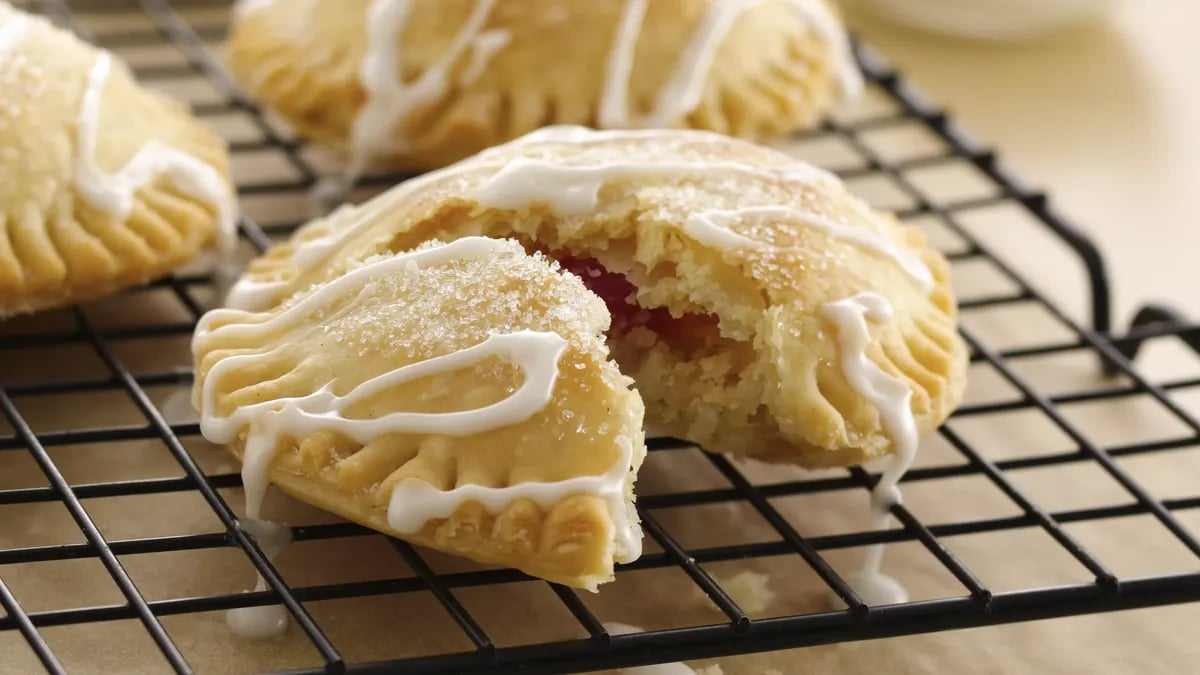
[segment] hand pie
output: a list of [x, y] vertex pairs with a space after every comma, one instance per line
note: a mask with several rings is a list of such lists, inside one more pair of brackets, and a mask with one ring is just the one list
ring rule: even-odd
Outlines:
[[[222, 309], [204, 315], [193, 341], [197, 373], [195, 397], [205, 438], [226, 445], [242, 460], [248, 517], [255, 518], [268, 480], [303, 500], [393, 536], [484, 562], [506, 565], [549, 580], [590, 589], [612, 577], [613, 564], [639, 557], [641, 534], [633, 504], [633, 482], [645, 452], [641, 401], [609, 358], [602, 334], [610, 322], [604, 303], [574, 277], [540, 255], [528, 256], [517, 242], [469, 236], [446, 245], [435, 241], [404, 253], [382, 252], [344, 266], [339, 273], [264, 312]], [[386, 218], [382, 213], [359, 214], [346, 210], [335, 219]]]
[[415, 168], [436, 168], [545, 125], [576, 124], [605, 128], [690, 127], [755, 138], [784, 134], [810, 124], [843, 94], [855, 95], [862, 85], [845, 32], [824, 0], [439, 0], [253, 0], [241, 3], [226, 52], [230, 69], [252, 95], [279, 113], [307, 137], [347, 148], [359, 169], [368, 162]]
[[938, 425], [962, 397], [967, 352], [956, 331], [956, 309], [943, 256], [927, 247], [922, 234], [852, 197], [835, 177], [774, 150], [704, 131], [590, 131], [580, 127], [549, 127], [442, 170], [405, 182], [363, 205], [311, 223], [256, 261], [228, 297], [235, 306], [270, 307], [300, 289], [335, 277], [372, 255], [410, 248], [427, 239], [480, 235], [513, 237], [559, 261], [606, 301], [613, 318], [608, 340], [622, 371], [634, 378], [654, 427], [714, 450], [815, 467], [857, 463], [907, 447], [914, 435]]
[[44, 21], [0, 2], [0, 169], [0, 316], [67, 304], [92, 298], [163, 276], [218, 240], [232, 246], [235, 211], [224, 144], [180, 106], [141, 89], [122, 62]]

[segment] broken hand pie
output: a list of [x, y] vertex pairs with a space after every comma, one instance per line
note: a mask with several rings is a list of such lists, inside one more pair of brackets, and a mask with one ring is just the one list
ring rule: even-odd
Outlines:
[[700, 128], [754, 139], [782, 135], [812, 123], [842, 95], [853, 96], [862, 88], [846, 34], [824, 0], [444, 0], [242, 0], [226, 50], [230, 69], [251, 95], [279, 113], [307, 137], [347, 148], [357, 169], [369, 162], [414, 168], [436, 168], [545, 125], [576, 124], [602, 128]]
[[610, 360], [602, 335], [610, 320], [604, 304], [575, 277], [540, 255], [530, 256], [514, 241], [468, 236], [448, 244], [433, 241], [406, 252], [382, 251], [342, 267], [339, 273], [264, 312], [215, 309], [201, 319], [194, 341], [197, 376], [195, 395], [205, 438], [226, 445], [242, 460], [248, 517], [256, 520], [268, 480], [303, 500], [380, 531], [478, 561], [509, 566], [552, 581], [590, 589], [612, 578], [613, 564], [638, 558], [642, 536], [633, 503], [633, 479], [645, 453], [641, 400]]
[[633, 377], [653, 428], [717, 451], [814, 467], [854, 464], [885, 455], [910, 456], [916, 434], [935, 428], [959, 402], [964, 386], [967, 350], [956, 332], [956, 303], [949, 287], [945, 257], [927, 246], [923, 234], [851, 196], [834, 176], [777, 151], [713, 133], [694, 131], [592, 131], [579, 127], [549, 127], [442, 170], [410, 180], [360, 206], [348, 207], [308, 224], [253, 263], [227, 299], [234, 307], [269, 308], [302, 289], [337, 277], [373, 255], [412, 248], [422, 241], [478, 235], [518, 238], [526, 247], [557, 259], [607, 302], [612, 318], [607, 340], [623, 372]]
[[164, 275], [215, 242], [233, 245], [234, 201], [228, 178], [225, 145], [182, 107], [140, 88], [122, 62], [40, 19], [0, 2], [0, 223], [0, 317], [90, 299]]

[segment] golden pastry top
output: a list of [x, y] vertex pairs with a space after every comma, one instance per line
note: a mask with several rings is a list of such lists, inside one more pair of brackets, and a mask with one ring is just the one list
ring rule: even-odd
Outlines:
[[381, 253], [263, 313], [220, 308], [202, 318], [193, 343], [197, 374], [194, 398], [201, 415], [201, 431], [213, 442], [237, 446], [242, 457], [248, 516], [256, 518], [269, 475], [278, 482], [280, 473], [339, 490], [356, 508], [385, 514], [388, 530], [412, 536], [444, 522], [468, 502], [477, 502], [497, 517], [524, 499], [548, 510], [573, 495], [593, 496], [607, 506], [606, 525], [591, 544], [602, 567], [582, 573], [592, 585], [610, 573], [612, 560], [632, 560], [640, 553], [640, 531], [630, 505], [633, 476], [644, 452], [640, 401], [609, 359], [601, 334], [608, 326], [608, 311], [579, 281], [539, 255], [528, 256], [517, 242], [469, 236], [448, 244], [433, 241], [413, 251]]

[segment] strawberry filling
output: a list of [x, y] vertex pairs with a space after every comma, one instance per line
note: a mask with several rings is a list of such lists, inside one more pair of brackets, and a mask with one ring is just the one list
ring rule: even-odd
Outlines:
[[563, 268], [581, 278], [585, 286], [604, 301], [611, 315], [610, 337], [628, 334], [633, 328], [644, 327], [670, 343], [678, 345], [690, 344], [700, 336], [717, 334], [718, 318], [708, 314], [687, 314], [674, 318], [666, 308], [645, 308], [636, 304], [636, 287], [623, 275], [609, 271], [594, 258], [564, 257], [558, 260]]

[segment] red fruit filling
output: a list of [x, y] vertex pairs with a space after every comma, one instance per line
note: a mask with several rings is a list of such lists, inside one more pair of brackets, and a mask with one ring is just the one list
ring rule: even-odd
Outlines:
[[709, 314], [687, 314], [674, 318], [666, 308], [645, 308], [636, 304], [636, 287], [623, 275], [609, 271], [594, 258], [567, 257], [558, 258], [563, 268], [581, 278], [585, 286], [604, 301], [612, 318], [609, 336], [619, 336], [627, 334], [636, 327], [643, 327], [653, 332], [669, 343], [679, 346], [694, 345], [708, 337], [719, 335], [717, 317]]

